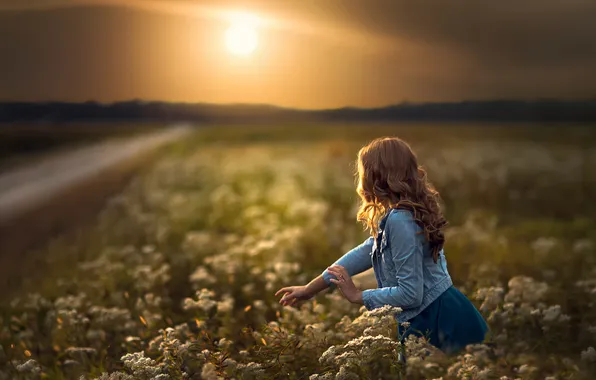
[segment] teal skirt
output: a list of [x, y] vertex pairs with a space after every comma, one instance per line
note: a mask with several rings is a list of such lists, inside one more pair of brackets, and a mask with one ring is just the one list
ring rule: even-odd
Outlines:
[[418, 315], [411, 319], [409, 327], [405, 330], [402, 326], [398, 326], [399, 335], [403, 340], [410, 335], [425, 336], [431, 344], [448, 354], [458, 353], [470, 344], [482, 343], [488, 331], [487, 323], [477, 309], [465, 295], [452, 286], [448, 289]]

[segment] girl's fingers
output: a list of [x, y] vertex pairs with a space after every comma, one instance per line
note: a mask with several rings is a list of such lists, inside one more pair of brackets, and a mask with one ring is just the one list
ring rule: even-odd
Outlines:
[[328, 268], [328, 271], [332, 271], [341, 273], [345, 275], [348, 275], [348, 273], [344, 266], [334, 265]]
[[275, 297], [276, 296], [282, 292], [286, 292], [289, 291], [289, 287], [285, 287], [280, 289], [275, 293]]
[[280, 301], [280, 303], [284, 306], [293, 306], [298, 300], [297, 298], [293, 298], [291, 301], [285, 300]]
[[349, 274], [345, 270], [343, 271], [328, 269], [328, 272], [333, 275], [338, 279], [343, 276], [346, 279], [350, 278]]
[[291, 292], [287, 292], [287, 291], [282, 295], [282, 299], [286, 297], [287, 296], [293, 294]]
[[328, 273], [332, 274], [337, 276], [340, 272], [336, 270], [332, 269], [328, 269]]

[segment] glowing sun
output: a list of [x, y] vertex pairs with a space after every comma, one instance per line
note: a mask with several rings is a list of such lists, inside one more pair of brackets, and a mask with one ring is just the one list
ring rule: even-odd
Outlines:
[[255, 17], [249, 14], [235, 14], [231, 19], [231, 23], [225, 34], [225, 43], [228, 50], [232, 54], [244, 56], [251, 54], [257, 48], [258, 42], [258, 36], [256, 28], [257, 21]]

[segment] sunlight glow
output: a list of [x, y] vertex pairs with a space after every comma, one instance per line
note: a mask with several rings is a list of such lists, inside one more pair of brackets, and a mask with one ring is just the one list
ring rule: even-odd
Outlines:
[[254, 51], [258, 44], [258, 35], [256, 29], [259, 20], [253, 15], [246, 13], [234, 13], [229, 16], [231, 24], [225, 33], [225, 43], [227, 48], [232, 54], [244, 56], [248, 55]]

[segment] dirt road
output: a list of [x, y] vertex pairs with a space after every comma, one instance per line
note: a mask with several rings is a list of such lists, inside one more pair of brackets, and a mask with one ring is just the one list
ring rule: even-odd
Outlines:
[[0, 224], [5, 223], [23, 214], [33, 210], [64, 192], [95, 177], [100, 173], [118, 164], [139, 154], [156, 148], [164, 144], [180, 139], [191, 131], [191, 127], [183, 126], [175, 126], [163, 131], [121, 141], [111, 141], [88, 147], [79, 148], [71, 152], [47, 159], [39, 163], [10, 171], [0, 176]]

